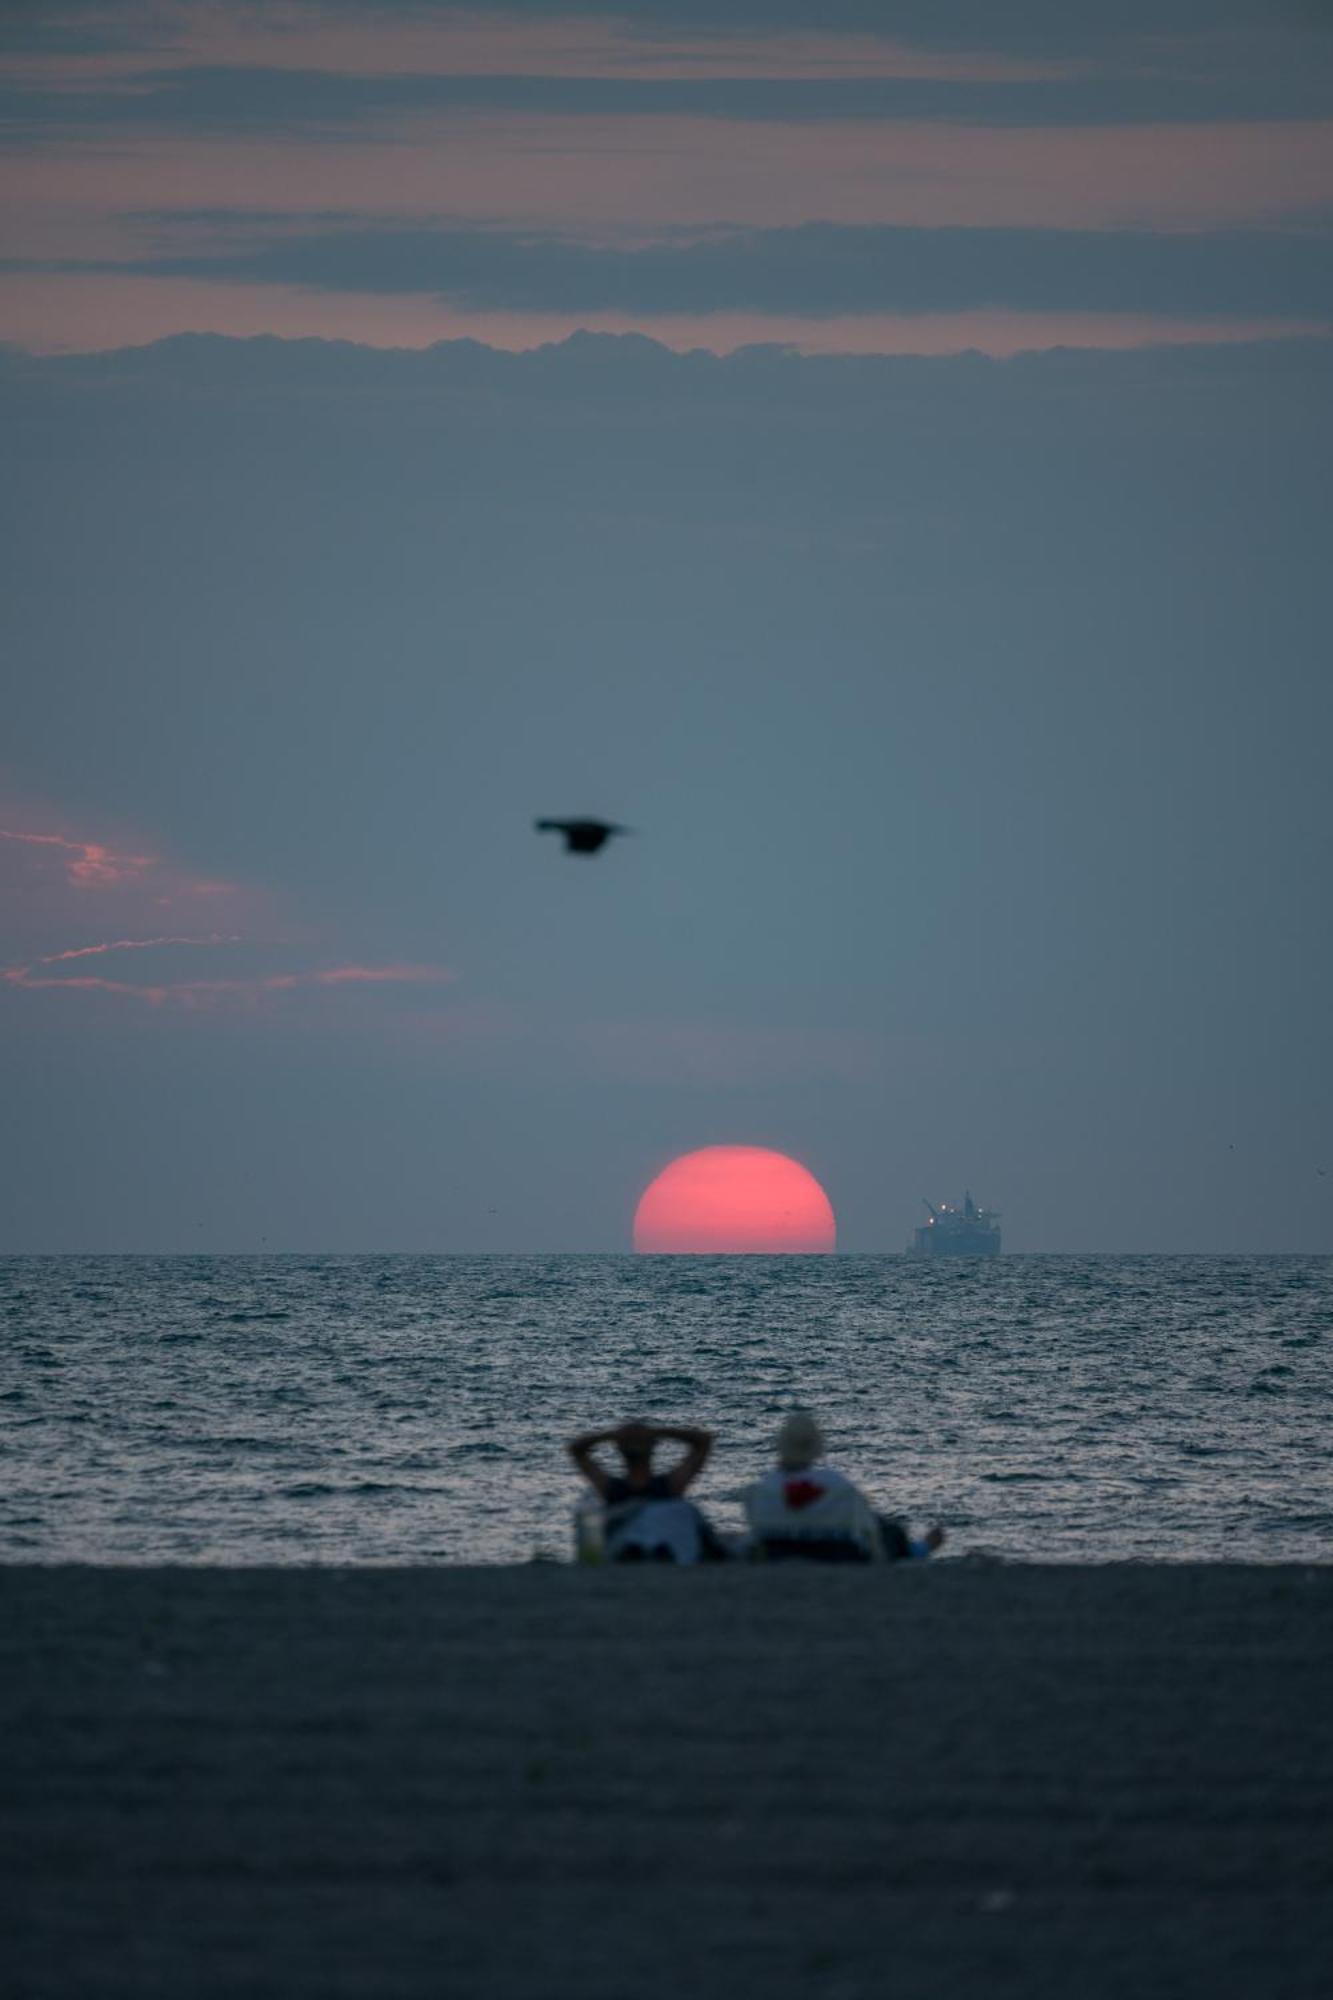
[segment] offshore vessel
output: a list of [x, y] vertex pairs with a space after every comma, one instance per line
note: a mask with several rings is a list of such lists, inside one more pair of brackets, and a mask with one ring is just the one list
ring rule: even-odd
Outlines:
[[925, 1205], [930, 1212], [929, 1220], [915, 1230], [911, 1249], [913, 1254], [932, 1257], [994, 1257], [1000, 1255], [1001, 1239], [998, 1211], [978, 1207], [968, 1191], [960, 1208], [947, 1203], [937, 1206], [926, 1200]]

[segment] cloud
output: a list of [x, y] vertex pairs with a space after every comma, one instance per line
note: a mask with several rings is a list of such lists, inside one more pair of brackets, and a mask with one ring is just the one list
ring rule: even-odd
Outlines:
[[400, 984], [436, 984], [451, 982], [456, 975], [442, 967], [404, 963], [392, 963], [385, 965], [367, 965], [353, 964], [337, 966], [310, 974], [310, 983], [326, 986]]
[[666, 230], [654, 241], [631, 244], [581, 241], [553, 231], [418, 224], [399, 216], [369, 226], [340, 217], [208, 212], [142, 219], [142, 228], [166, 232], [168, 245], [145, 257], [0, 264], [0, 307], [16, 337], [37, 348], [60, 343], [60, 330], [77, 321], [80, 347], [104, 348], [203, 325], [236, 334], [276, 331], [417, 347], [464, 336], [513, 350], [564, 338], [577, 329], [647, 333], [679, 350], [699, 345], [720, 353], [771, 340], [809, 352], [1012, 352], [1058, 346], [1120, 347], [1179, 341], [1231, 341], [1319, 332], [1333, 317], [1333, 230], [1108, 231], [810, 224], [780, 229], [701, 227]]
[[246, 941], [240, 934], [210, 934], [206, 935], [158, 935], [146, 937], [122, 937], [45, 953], [29, 963], [12, 964], [0, 971], [0, 982], [11, 988], [29, 992], [107, 993], [134, 998], [156, 1006], [175, 994], [217, 983], [183, 979], [132, 981], [96, 973], [49, 971], [72, 963], [122, 954], [147, 952], [175, 957], [182, 950], [215, 949], [243, 945]]
[[585, 239], [638, 231], [641, 240], [681, 227], [783, 227], [806, 222], [923, 227], [1240, 228], [1327, 216], [1333, 171], [1333, 121], [1299, 120], [1277, 126], [1249, 119], [1181, 125], [992, 129], [972, 123], [839, 121], [808, 123], [603, 115], [574, 120], [517, 113], [455, 120], [407, 119], [396, 124], [381, 143], [352, 144], [332, 134], [290, 142], [262, 136], [136, 134], [116, 144], [56, 146], [29, 156], [4, 208], [7, 237], [26, 254], [41, 254], [47, 231], [90, 233], [100, 218], [106, 255], [132, 255], [145, 244], [131, 217], [147, 212], [227, 209], [309, 214], [313, 227], [330, 214], [572, 232]]
[[[43, 976], [31, 966], [16, 966], [0, 972], [0, 981], [25, 992], [63, 992], [108, 994], [140, 1001], [157, 1008], [172, 1002], [188, 1010], [229, 1004], [254, 1007], [267, 996], [309, 989], [451, 983], [455, 975], [444, 967], [408, 965], [376, 966], [338, 965], [310, 970], [282, 970], [248, 977], [222, 978], [177, 978], [139, 983], [112, 979], [99, 975]], [[242, 940], [144, 940], [91, 949], [109, 950], [143, 948], [162, 942], [198, 945]], [[46, 964], [90, 954], [75, 950], [40, 962]]]
[[[22, 962], [20, 970], [118, 951], [181, 943], [219, 943], [233, 941], [213, 928], [204, 937], [193, 927], [201, 919], [227, 923], [239, 935], [243, 928], [265, 934], [273, 922], [268, 900], [261, 892], [194, 871], [147, 849], [142, 843], [57, 830], [48, 823], [20, 825], [13, 811], [0, 831], [0, 915], [9, 948]], [[103, 937], [86, 942], [86, 929], [95, 922]], [[164, 930], [163, 923], [171, 918], [191, 929]]]
[[[352, 228], [331, 219], [316, 230], [300, 230], [298, 217], [200, 217], [200, 248], [93, 267], [100, 275], [262, 283], [374, 295], [432, 295], [472, 311], [607, 313], [656, 319], [730, 311], [820, 318], [869, 313], [963, 312], [997, 308], [1015, 311], [1309, 318], [1333, 315], [1333, 231], [1093, 232], [1067, 229], [861, 227], [809, 224], [795, 228], [676, 231], [654, 244], [627, 246], [588, 243], [531, 231], [414, 225], [400, 218]], [[82, 268], [72, 261], [61, 268], [73, 276]]]
[[757, 345], [775, 345], [806, 356], [949, 356], [974, 353], [1000, 358], [1053, 349], [1118, 350], [1168, 346], [1227, 345], [1311, 337], [1326, 331], [1324, 319], [1290, 320], [1259, 314], [1201, 318], [1159, 313], [983, 310], [940, 313], [801, 314], [796, 312], [622, 313], [570, 309], [554, 312], [471, 309], [429, 297], [306, 290], [296, 287], [146, 278], [114, 281], [73, 276], [0, 277], [0, 310], [15, 341], [35, 354], [90, 354], [145, 345], [206, 326], [220, 336], [271, 336], [391, 351], [434, 349], [441, 344], [474, 345], [513, 354], [540, 350], [575, 336], [643, 336], [677, 354], [705, 351], [724, 357]]
[[[251, 920], [249, 930], [201, 933], [151, 932], [33, 950], [0, 970], [0, 984], [12, 993], [111, 996], [158, 1008], [169, 1006], [195, 1011], [224, 1007], [253, 1009], [273, 996], [303, 991], [332, 993], [449, 984], [456, 977], [448, 967], [403, 960], [318, 962], [329, 954], [309, 940], [303, 946], [304, 964], [290, 963], [291, 937], [275, 935], [270, 898], [236, 885], [191, 875], [149, 854], [124, 851], [104, 840], [86, 840], [47, 830], [0, 829], [13, 859], [0, 873], [0, 909], [8, 935], [36, 937], [89, 917], [92, 910], [151, 911], [205, 901]], [[181, 969], [181, 959], [204, 951], [248, 958], [253, 966], [235, 974], [202, 977]], [[155, 969], [138, 979], [62, 969], [88, 961], [147, 954]]]
[[1306, 69], [1259, 94], [1252, 75], [1153, 73], [1091, 77], [1054, 68], [1046, 74], [996, 59], [963, 75], [934, 73], [926, 61], [889, 63], [848, 53], [838, 62], [815, 62], [805, 74], [779, 57], [770, 68], [756, 55], [747, 70], [726, 67], [712, 76], [702, 61], [680, 74], [597, 73], [596, 61], [582, 74], [528, 71], [431, 74], [234, 65], [138, 71], [77, 84], [11, 84], [1, 100], [8, 148], [150, 135], [311, 138], [365, 143], [414, 122], [524, 116], [573, 121], [605, 117], [777, 123], [944, 121], [1001, 127], [1186, 125], [1258, 117], [1273, 123], [1319, 118], [1327, 107], [1327, 81]]
[[213, 946], [239, 943], [243, 941], [238, 935], [211, 935], [199, 937], [163, 936], [144, 939], [119, 939], [97, 944], [73, 948], [47, 955], [38, 961], [41, 965], [51, 965], [115, 952], [144, 950], [170, 946]]
[[99, 349], [185, 330], [294, 333], [415, 346], [461, 335], [523, 348], [585, 326], [730, 349], [764, 337], [822, 351], [933, 352], [1169, 339], [1306, 332], [1326, 316], [1333, 122], [1328, 117], [1331, 43], [1256, 5], [1117, 9], [1114, 20], [1064, 7], [895, 6], [890, 34], [881, 9], [848, 1], [812, 17], [786, 0], [711, 10], [639, 0], [575, 10], [531, 0], [500, 9], [304, 0], [262, 8], [229, 0], [189, 8], [69, 3], [0, 19], [9, 58], [0, 99], [0, 148], [12, 168], [1, 196], [0, 334], [35, 349]]
[[1015, 122], [1170, 119], [1232, 115], [1240, 103], [1267, 117], [1318, 115], [1327, 103], [1321, 57], [1295, 8], [1284, 19], [1259, 5], [1098, 10], [895, 6], [890, 27], [876, 6], [824, 6], [816, 28], [808, 11], [780, 3], [710, 8], [648, 4], [548, 6], [525, 0], [503, 7], [279, 3], [267, 5], [55, 7], [0, 25], [9, 56], [11, 129], [70, 120], [83, 131], [157, 123], [193, 130], [358, 126], [404, 111], [554, 110], [573, 116], [611, 109], [643, 115], [684, 111], [729, 117], [970, 116]]
[[[50, 49], [62, 53], [194, 47], [229, 36], [347, 35], [373, 48], [372, 34], [393, 46], [397, 36], [460, 38], [484, 45], [496, 35], [520, 35], [545, 48], [550, 38], [635, 37], [649, 45], [654, 35], [680, 38], [809, 34], [808, 0], [505, 0], [483, 9], [473, 0], [263, 0], [217, 0], [191, 8], [164, 8], [158, 0], [49, 0], [40, 8], [14, 8], [0, 18], [0, 47], [10, 52]], [[1206, 11], [1194, 0], [1123, 0], [1115, 9], [1071, 10], [1065, 0], [1012, 0], [1003, 15], [1005, 45], [1102, 47], [1145, 35], [1173, 38], [1250, 30], [1321, 22], [1317, 0], [1210, 0]], [[941, 50], [992, 46], [997, 21], [993, 0], [894, 0], [895, 35], [913, 44]], [[819, 33], [840, 37], [884, 34], [884, 0], [823, 0]], [[419, 59], [425, 45], [418, 38], [409, 51]]]
[[90, 839], [44, 827], [20, 827], [12, 824], [0, 829], [0, 898], [13, 925], [21, 921], [68, 923], [81, 920], [91, 903], [102, 909], [149, 913], [173, 910], [256, 908], [255, 896], [232, 883], [197, 873], [145, 850], [103, 837]]
[[104, 888], [141, 880], [146, 872], [156, 864], [151, 856], [118, 853], [102, 843], [74, 840], [54, 833], [0, 829], [0, 840], [33, 847], [56, 850], [67, 879], [80, 888]]

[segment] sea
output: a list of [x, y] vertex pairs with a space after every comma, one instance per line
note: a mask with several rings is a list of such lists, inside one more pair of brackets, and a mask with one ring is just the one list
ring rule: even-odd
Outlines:
[[740, 1529], [742, 1488], [765, 1468], [782, 1413], [799, 1403], [819, 1414], [835, 1462], [885, 1510], [947, 1529], [945, 1556], [1052, 1562], [1138, 1560], [1328, 1561], [1333, 1555], [1333, 1487], [1328, 1428], [1333, 1365], [1333, 1258], [1008, 1256], [937, 1264], [905, 1257], [355, 1256], [16, 1257], [0, 1261], [0, 1562], [117, 1564], [485, 1564], [570, 1559], [577, 1480], [563, 1447], [574, 1432], [635, 1416], [705, 1425], [717, 1434], [713, 1458], [695, 1493], [723, 1532]]

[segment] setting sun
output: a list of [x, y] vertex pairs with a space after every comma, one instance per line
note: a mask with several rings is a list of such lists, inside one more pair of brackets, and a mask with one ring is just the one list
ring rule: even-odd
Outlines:
[[828, 1253], [836, 1247], [836, 1222], [830, 1202], [816, 1179], [798, 1162], [773, 1150], [751, 1146], [724, 1145], [703, 1148], [677, 1158], [654, 1179], [639, 1200], [632, 1229], [635, 1251], [653, 1253]]

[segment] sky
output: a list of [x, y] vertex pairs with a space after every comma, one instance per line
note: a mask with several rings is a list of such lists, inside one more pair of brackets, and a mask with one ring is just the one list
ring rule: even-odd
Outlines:
[[[1333, 442], [1333, 16], [1321, 5], [832, 0], [464, 8], [385, 0], [56, 5], [0, 11], [0, 567], [7, 696], [0, 748], [0, 1250], [626, 1250], [640, 1192], [675, 1154], [715, 1143], [777, 1147], [818, 1175], [847, 1251], [900, 1249], [930, 1200], [974, 1194], [1003, 1210], [1008, 1248], [1037, 1251], [1333, 1251], [1327, 473]], [[592, 812], [635, 829], [593, 858], [566, 857], [533, 818]]]

